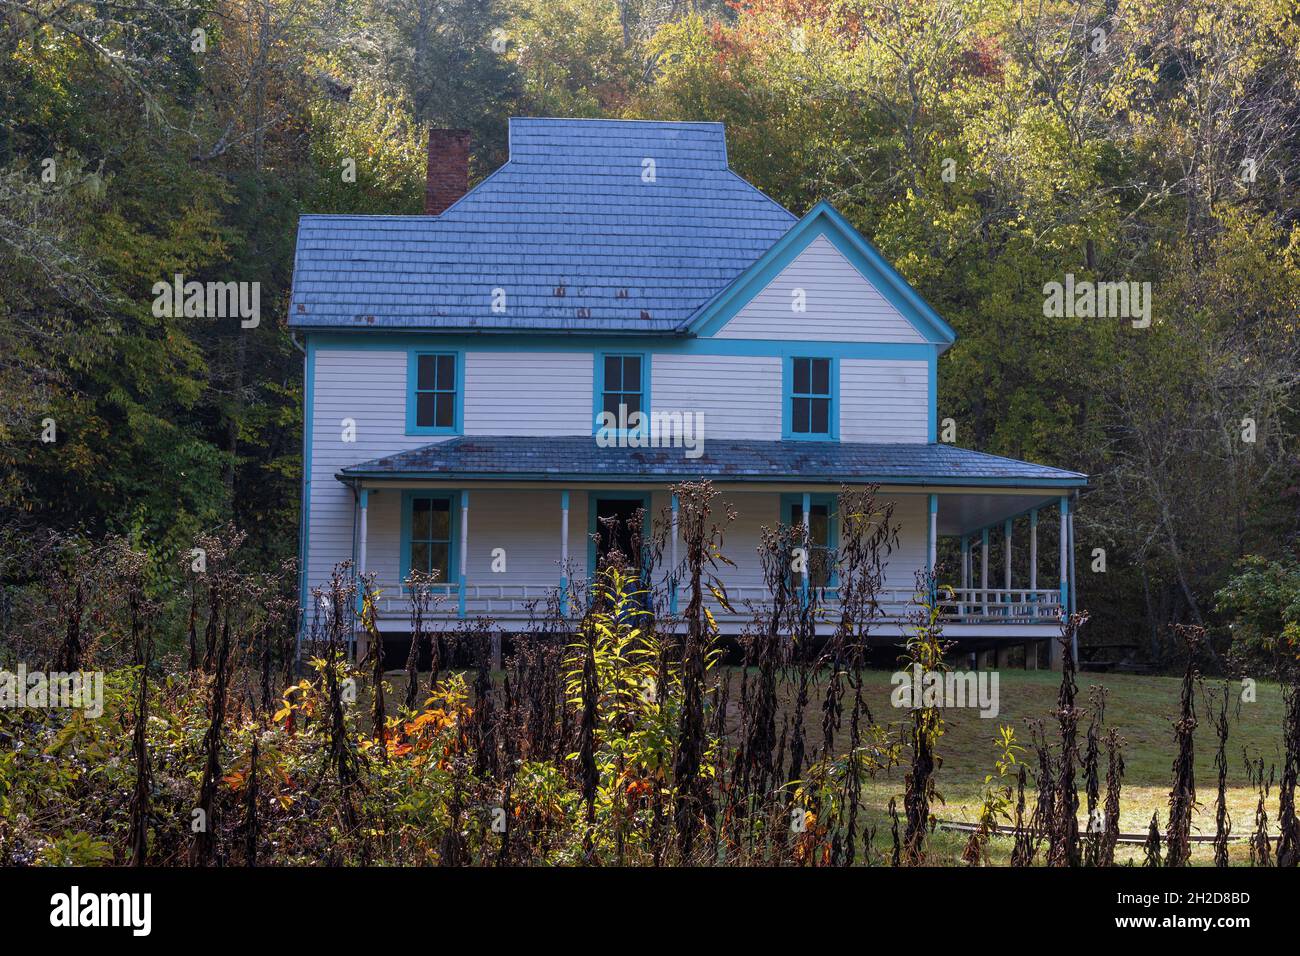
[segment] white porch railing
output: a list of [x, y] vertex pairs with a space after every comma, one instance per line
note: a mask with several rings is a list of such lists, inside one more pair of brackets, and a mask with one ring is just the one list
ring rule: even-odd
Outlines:
[[[1060, 619], [1062, 612], [1060, 589], [1024, 589], [943, 588], [939, 594], [942, 620], [952, 623], [1050, 623]], [[554, 583], [465, 584], [464, 614], [467, 618], [481, 615], [518, 618], [546, 613], [547, 604], [559, 587]], [[719, 620], [736, 620], [769, 606], [771, 599], [766, 587], [737, 585], [726, 590], [734, 612], [728, 612], [710, 595], [705, 595], [709, 609]], [[406, 587], [393, 584], [378, 584], [377, 609], [382, 619], [405, 619], [410, 614], [410, 592]], [[914, 607], [915, 590], [911, 588], [892, 588], [880, 591], [876, 597], [884, 620], [905, 620]], [[431, 617], [438, 620], [455, 619], [460, 615], [460, 594], [456, 584], [438, 584], [430, 587], [438, 605], [431, 608]], [[837, 617], [836, 588], [823, 588], [819, 600], [829, 619]], [[679, 591], [679, 611], [685, 611], [686, 596]]]
[[[1054, 622], [1060, 619], [1062, 608], [1060, 591], [1055, 589], [953, 589], [943, 588], [939, 595], [941, 619], [949, 622], [1036, 623]], [[875, 596], [883, 618], [887, 620], [905, 620], [915, 609], [917, 596], [914, 589], [885, 588]], [[741, 613], [749, 607], [761, 608], [769, 605], [770, 597], [765, 587], [734, 587], [727, 590], [728, 599], [736, 610]], [[837, 593], [835, 588], [825, 588], [821, 593], [820, 601], [829, 616], [833, 618], [837, 615]], [[728, 617], [726, 610], [719, 612], [717, 603], [709, 596], [708, 603], [715, 616]]]
[[[547, 602], [557, 591], [557, 584], [483, 584], [467, 583], [465, 587], [465, 613], [467, 617], [498, 614], [526, 614], [532, 606], [540, 612], [545, 612]], [[409, 617], [411, 597], [410, 589], [401, 585], [377, 583], [376, 587], [381, 594], [376, 603], [380, 617]], [[435, 618], [454, 618], [458, 616], [460, 589], [454, 584], [433, 584], [429, 589], [433, 601], [430, 610]]]
[[1017, 588], [1003, 589], [958, 588], [944, 591], [940, 596], [945, 618], [967, 622], [988, 622], [1001, 623], [1012, 622], [1041, 623], [1060, 619], [1063, 609], [1060, 588], [1034, 589]]

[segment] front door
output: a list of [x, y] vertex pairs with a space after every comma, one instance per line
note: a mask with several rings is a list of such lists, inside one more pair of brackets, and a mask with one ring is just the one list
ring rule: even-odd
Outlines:
[[645, 518], [648, 513], [649, 502], [645, 496], [630, 497], [626, 496], [610, 497], [597, 496], [595, 500], [596, 533], [596, 551], [597, 567], [603, 567], [611, 557], [616, 557], [620, 564], [641, 571], [641, 550], [648, 543], [644, 539]]

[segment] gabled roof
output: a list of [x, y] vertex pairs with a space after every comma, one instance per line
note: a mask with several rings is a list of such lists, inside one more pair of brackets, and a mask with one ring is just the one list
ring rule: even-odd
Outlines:
[[[298, 328], [478, 329], [671, 334], [768, 250], [793, 224], [796, 217], [729, 170], [722, 123], [515, 118], [510, 121], [510, 160], [438, 217], [305, 215], [300, 219], [289, 325]], [[506, 312], [492, 312], [494, 288], [506, 292]], [[653, 182], [643, 181], [648, 159], [653, 161]]]
[[593, 436], [555, 437], [488, 436], [455, 438], [351, 466], [337, 475], [340, 479], [417, 477], [453, 480], [474, 479], [601, 481], [671, 480], [771, 481], [790, 479], [820, 484], [861, 483], [1075, 488], [1087, 485], [1086, 475], [942, 444], [890, 443], [877, 444], [792, 441], [705, 441], [701, 458], [687, 459], [682, 448], [623, 448], [598, 446]]
[[948, 324], [865, 238], [826, 201], [818, 203], [740, 276], [708, 302], [688, 323], [689, 331], [699, 335], [712, 335], [733, 317], [819, 236], [825, 236], [874, 287], [879, 291], [928, 342], [946, 347], [956, 341], [956, 333]]

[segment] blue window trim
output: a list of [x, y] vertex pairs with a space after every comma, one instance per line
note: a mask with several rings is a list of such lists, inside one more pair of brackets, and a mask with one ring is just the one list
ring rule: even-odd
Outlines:
[[[838, 511], [838, 495], [822, 493], [808, 493], [809, 506], [824, 505], [828, 507], [829, 515], [828, 541], [827, 547], [833, 556], [838, 546], [838, 534], [840, 517]], [[781, 493], [780, 498], [780, 507], [779, 520], [781, 524], [789, 525], [790, 508], [794, 505], [799, 505], [802, 511], [804, 493]], [[833, 566], [827, 586], [833, 588], [838, 586], [838, 572]]]
[[[429, 348], [408, 349], [406, 385], [406, 435], [459, 435], [463, 433], [463, 411], [465, 387], [463, 352], [459, 349], [438, 347], [431, 343]], [[428, 355], [452, 355], [455, 362], [456, 387], [454, 409], [454, 421], [452, 427], [420, 426], [416, 424], [417, 367], [419, 357]]]
[[[802, 354], [785, 356], [783, 363], [782, 394], [782, 438], [786, 440], [815, 441], [839, 441], [839, 359], [834, 356], [810, 351]], [[792, 429], [792, 413], [794, 370], [794, 362], [796, 358], [827, 359], [830, 364], [830, 387], [828, 421], [829, 433], [795, 433]]]
[[417, 498], [447, 498], [450, 504], [449, 532], [451, 537], [448, 558], [448, 572], [445, 580], [436, 581], [437, 586], [450, 585], [454, 594], [459, 585], [459, 533], [461, 502], [461, 492], [432, 489], [406, 489], [402, 491], [399, 554], [400, 575], [398, 583], [399, 589], [404, 587], [410, 571], [413, 513], [413, 501]]
[[[644, 416], [642, 429], [634, 430], [642, 434], [648, 433], [648, 426], [651, 407], [651, 381], [650, 377], [651, 353], [647, 351], [612, 349], [594, 352], [594, 383], [592, 432], [593, 436], [600, 431], [600, 417], [603, 411], [604, 385], [604, 366], [606, 357], [635, 357], [641, 359], [641, 410]], [[612, 434], [619, 435], [631, 433], [632, 430], [627, 431], [616, 429]]]
[[588, 508], [588, 526], [587, 569], [588, 577], [594, 579], [597, 566], [596, 555], [597, 529], [597, 499], [607, 499], [641, 501], [644, 514], [643, 525], [643, 547], [649, 547], [651, 531], [651, 491], [588, 490], [587, 494]]

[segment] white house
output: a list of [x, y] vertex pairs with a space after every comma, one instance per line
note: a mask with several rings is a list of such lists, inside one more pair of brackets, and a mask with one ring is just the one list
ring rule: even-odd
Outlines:
[[[447, 620], [489, 613], [505, 631], [525, 620], [528, 604], [586, 577], [595, 559], [597, 519], [645, 506], [650, 514], [671, 513], [671, 484], [709, 477], [740, 514], [726, 534], [730, 594], [735, 602], [764, 597], [756, 548], [762, 526], [807, 521], [816, 546], [835, 546], [834, 494], [842, 483], [877, 482], [895, 503], [902, 538], [888, 565], [889, 609], [898, 615], [912, 594], [915, 569], [934, 565], [941, 546], [960, 556], [945, 634], [977, 648], [1040, 641], [1058, 633], [1061, 613], [1071, 604], [1069, 501], [1088, 480], [1082, 474], [975, 452], [937, 441], [936, 376], [955, 333], [859, 233], [824, 202], [799, 219], [730, 171], [721, 124], [526, 118], [510, 121], [510, 160], [467, 193], [467, 133], [435, 130], [430, 139], [428, 214], [424, 216], [303, 216], [298, 233], [290, 326], [306, 358], [301, 601], [310, 619], [312, 594], [345, 559], [376, 575], [382, 590], [380, 629], [396, 638], [408, 630], [403, 581], [412, 568], [438, 571]], [[692, 428], [675, 447], [646, 447], [646, 418]], [[602, 412], [621, 409], [624, 441], [597, 441]], [[876, 631], [897, 640], [902, 625], [898, 616]], [[739, 628], [739, 616], [721, 615], [723, 628]], [[1040, 527], [1051, 546], [1037, 548]]]

